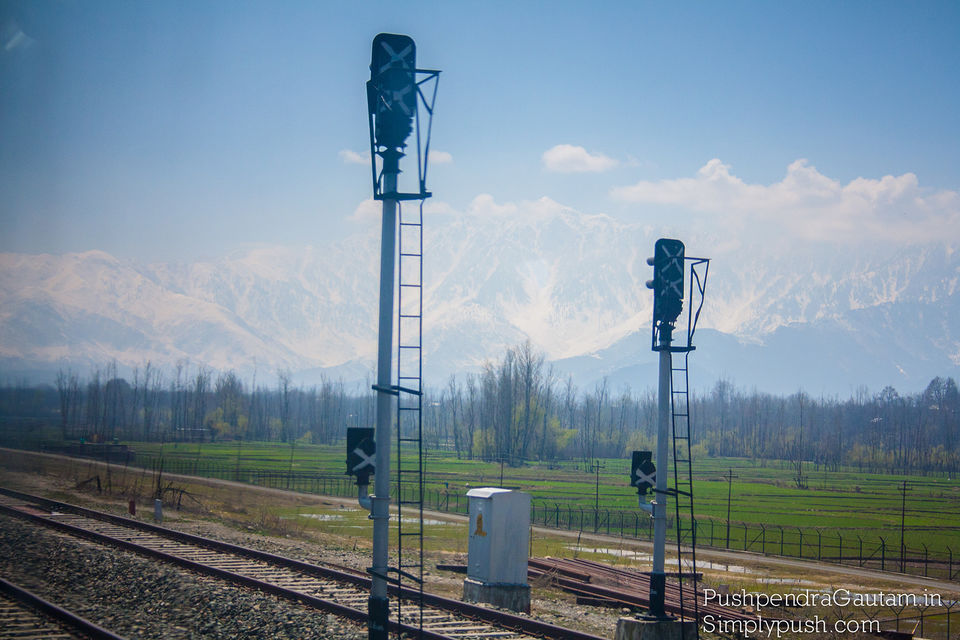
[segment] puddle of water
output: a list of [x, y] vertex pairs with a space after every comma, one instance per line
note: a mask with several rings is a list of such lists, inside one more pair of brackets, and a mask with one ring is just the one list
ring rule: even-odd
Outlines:
[[[457, 523], [448, 521], [444, 521], [433, 519], [423, 518], [423, 525], [448, 525], [457, 524]], [[403, 524], [416, 524], [419, 520], [417, 518], [413, 518], [403, 517]]]
[[816, 583], [811, 581], [792, 578], [757, 578], [756, 582], [763, 584], [785, 584], [795, 586], [801, 586], [805, 587], [816, 586], [820, 586]]
[[[303, 513], [298, 516], [326, 522], [343, 521], [346, 516], [339, 514], [317, 513]], [[458, 524], [454, 522], [424, 518], [423, 525], [445, 525]], [[403, 517], [403, 525], [414, 525], [418, 523], [418, 518]], [[290, 516], [284, 516], [280, 519], [295, 519]], [[396, 519], [392, 519], [393, 524]]]
[[344, 519], [344, 515], [332, 514], [322, 514], [305, 513], [303, 514], [299, 514], [300, 517], [304, 517], [318, 520], [323, 521], [340, 521]]

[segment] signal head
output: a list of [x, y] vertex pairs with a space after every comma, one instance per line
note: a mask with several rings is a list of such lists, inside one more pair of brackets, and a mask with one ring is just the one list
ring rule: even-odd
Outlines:
[[654, 322], [669, 323], [674, 323], [682, 310], [684, 293], [685, 249], [682, 241], [662, 238], [656, 241], [654, 258], [648, 259], [648, 263], [652, 262], [654, 269], [653, 285], [655, 302], [654, 307]]
[[377, 145], [393, 149], [403, 147], [412, 130], [412, 122], [417, 106], [417, 88], [415, 80], [416, 66], [416, 54], [415, 43], [408, 35], [380, 34], [374, 38], [371, 61], [371, 77], [368, 90], [368, 108], [375, 119], [375, 137]]

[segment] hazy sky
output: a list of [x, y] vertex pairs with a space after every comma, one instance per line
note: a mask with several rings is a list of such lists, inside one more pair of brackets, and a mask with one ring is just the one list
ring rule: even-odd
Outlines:
[[659, 217], [694, 213], [721, 225], [747, 223], [765, 233], [856, 235], [923, 239], [960, 233], [960, 2], [450, 2], [0, 1], [0, 251], [57, 253], [98, 249], [141, 260], [190, 260], [215, 257], [250, 242], [323, 244], [356, 230], [355, 212], [371, 194], [369, 166], [355, 161], [368, 145], [364, 89], [373, 37], [380, 32], [407, 33], [417, 41], [419, 66], [443, 70], [434, 127], [435, 160], [429, 185], [438, 201], [457, 211], [533, 201], [545, 196], [577, 210], [654, 223]]

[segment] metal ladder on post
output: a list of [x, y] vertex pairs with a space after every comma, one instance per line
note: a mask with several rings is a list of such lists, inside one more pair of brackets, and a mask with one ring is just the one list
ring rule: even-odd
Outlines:
[[[397, 597], [397, 619], [416, 626], [422, 631], [423, 621], [423, 496], [422, 385], [422, 276], [423, 276], [422, 200], [419, 208], [410, 207], [406, 213], [402, 207], [399, 211], [398, 320], [397, 388], [399, 392], [397, 411], [396, 501], [398, 506], [397, 585], [403, 590], [405, 580], [415, 592], [415, 611], [404, 614], [402, 608], [403, 597]], [[404, 509], [415, 509], [416, 515], [412, 518]]]
[[[674, 485], [670, 494], [674, 496], [678, 576], [680, 591], [680, 611], [682, 619], [690, 618], [699, 621], [699, 611], [697, 593], [696, 536], [696, 523], [694, 517], [692, 466], [691, 451], [688, 364], [690, 349], [679, 349], [673, 355], [683, 354], [683, 364], [679, 366], [671, 365], [671, 407]], [[694, 625], [693, 638], [699, 638], [699, 622]], [[690, 586], [685, 588], [685, 575], [689, 575]]]

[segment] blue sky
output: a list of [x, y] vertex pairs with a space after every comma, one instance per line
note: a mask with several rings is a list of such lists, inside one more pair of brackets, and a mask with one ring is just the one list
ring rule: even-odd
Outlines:
[[419, 66], [442, 69], [433, 145], [450, 156], [431, 168], [430, 188], [450, 209], [467, 210], [482, 193], [499, 203], [532, 201], [545, 196], [580, 211], [643, 221], [679, 211], [750, 218], [788, 210], [799, 198], [826, 234], [840, 214], [881, 234], [887, 223], [878, 200], [907, 208], [927, 225], [960, 233], [960, 2], [725, 2], [721, 3], [565, 2], [50, 2], [0, 1], [0, 251], [59, 253], [95, 249], [142, 260], [190, 260], [215, 257], [250, 242], [324, 244], [355, 231], [354, 212], [370, 194], [369, 167], [348, 160], [368, 145], [364, 88], [373, 37], [380, 32], [406, 33], [417, 41]]

